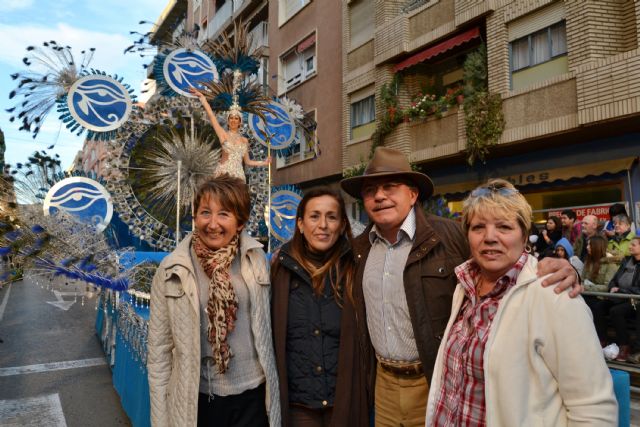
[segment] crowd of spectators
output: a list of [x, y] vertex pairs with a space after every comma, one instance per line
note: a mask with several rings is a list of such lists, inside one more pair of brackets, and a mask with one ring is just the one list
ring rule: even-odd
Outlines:
[[[631, 295], [640, 295], [640, 233], [637, 234], [623, 204], [613, 204], [609, 210], [609, 220], [601, 223], [596, 216], [588, 215], [579, 220], [575, 212], [570, 209], [563, 210], [560, 217], [550, 215], [543, 230], [537, 235], [531, 236], [532, 249], [539, 259], [550, 256], [567, 259], [580, 275], [585, 287], [585, 300], [592, 311], [597, 332], [603, 347], [615, 341], [620, 350], [616, 361], [640, 363], [640, 310], [636, 306], [640, 303]], [[618, 294], [615, 296], [604, 296], [593, 293]], [[614, 334], [609, 333], [609, 326], [612, 326]], [[632, 330], [636, 332], [632, 340]]]

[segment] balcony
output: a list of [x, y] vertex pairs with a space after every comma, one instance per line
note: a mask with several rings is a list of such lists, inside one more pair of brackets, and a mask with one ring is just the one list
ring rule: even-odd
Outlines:
[[402, 8], [402, 12], [404, 13], [408, 13], [431, 2], [433, 0], [408, 0]]
[[237, 14], [243, 6], [243, 5], [248, 3], [251, 1], [249, 0], [233, 0], [233, 14]]
[[207, 28], [206, 35], [206, 39], [214, 39], [218, 36], [222, 29], [226, 28], [233, 15], [234, 5], [235, 2], [231, 1], [228, 1], [223, 4], [221, 8], [216, 11]]
[[202, 32], [202, 36], [203, 40], [209, 39], [210, 40], [215, 40], [220, 34], [224, 30], [230, 25], [232, 19], [236, 19], [240, 11], [251, 2], [249, 0], [228, 0], [223, 4], [221, 8], [216, 11], [206, 30]]
[[411, 161], [418, 162], [436, 158], [455, 154], [465, 149], [466, 137], [464, 133], [464, 114], [462, 110], [457, 107], [453, 107], [444, 113], [441, 118], [431, 117], [423, 120], [410, 123], [408, 131], [411, 139]]
[[258, 49], [264, 48], [268, 48], [268, 23], [265, 21], [261, 22], [249, 32], [249, 35], [252, 41], [251, 40], [250, 52], [253, 52]]
[[455, 8], [455, 25], [459, 26], [476, 19], [481, 16], [485, 15], [496, 9], [496, 2], [488, 0], [454, 0]]
[[376, 28], [374, 54], [375, 64], [381, 64], [413, 52], [449, 35], [456, 32], [456, 28], [454, 24], [455, 10], [453, 2], [416, 1], [407, 3], [406, 6], [412, 6], [411, 10], [389, 10], [384, 23]]

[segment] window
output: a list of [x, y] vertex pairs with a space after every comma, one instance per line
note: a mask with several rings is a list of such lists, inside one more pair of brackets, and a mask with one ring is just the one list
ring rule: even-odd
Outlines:
[[278, 7], [279, 5], [279, 24], [282, 25], [283, 24], [300, 10], [306, 6], [312, 0], [279, 0]]
[[268, 57], [260, 57], [259, 60], [260, 65], [256, 74], [252, 74], [245, 77], [245, 81], [247, 84], [252, 83], [257, 83], [263, 86], [266, 92], [268, 88], [268, 80], [267, 82], [268, 74]]
[[372, 94], [362, 99], [351, 103], [350, 110], [351, 133], [350, 134], [350, 139], [357, 140], [370, 137], [375, 127], [375, 95]]
[[356, 2], [352, 2], [349, 6], [350, 38], [350, 48], [357, 48], [373, 38], [375, 29], [375, 8], [372, 0], [360, 0]]
[[315, 71], [314, 60], [315, 62], [315, 56], [312, 55], [305, 59], [305, 75], [308, 75]]
[[313, 77], [316, 73], [317, 63], [316, 65], [315, 33], [305, 39], [296, 46], [281, 56], [280, 62], [284, 86], [280, 88], [280, 92], [286, 91], [300, 84], [309, 78]]
[[302, 81], [302, 72], [298, 55], [294, 52], [289, 55], [283, 59], [283, 71], [284, 76], [285, 90], [290, 88], [296, 85]]
[[316, 112], [315, 110], [307, 112], [302, 120], [305, 127], [311, 131], [307, 132], [298, 128], [296, 132], [296, 138], [290, 147], [290, 153], [283, 158], [277, 157], [277, 167], [282, 167], [308, 159], [313, 158], [316, 154], [316, 137], [315, 120]]
[[512, 72], [518, 71], [522, 69], [540, 64], [567, 53], [566, 36], [566, 25], [564, 20], [552, 26], [548, 27], [512, 42], [510, 46], [511, 50], [511, 64]]
[[510, 43], [511, 79], [511, 88], [515, 90], [523, 88], [561, 74], [568, 72], [567, 48], [566, 39], [566, 25], [564, 20], [535, 32], [514, 40]]

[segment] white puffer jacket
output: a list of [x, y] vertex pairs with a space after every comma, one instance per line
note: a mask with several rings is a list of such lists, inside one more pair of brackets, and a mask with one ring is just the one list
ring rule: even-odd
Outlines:
[[[514, 286], [503, 296], [491, 326], [484, 353], [484, 369], [486, 412], [486, 427], [519, 426], [586, 426], [613, 427], [618, 425], [618, 407], [614, 393], [611, 375], [606, 365], [594, 327], [590, 310], [580, 297], [571, 299], [566, 293], [556, 294], [553, 287], [544, 288], [540, 285], [544, 278], [536, 277], [537, 260], [530, 255]], [[451, 315], [437, 356], [428, 399], [426, 421], [426, 427], [435, 425], [436, 404], [445, 380], [443, 376], [446, 345], [452, 327], [461, 311], [465, 296], [462, 286], [458, 283], [453, 298]]]
[[[191, 236], [187, 236], [175, 250], [162, 261], [153, 279], [151, 294], [147, 364], [151, 406], [151, 422], [153, 426], [196, 426], [201, 354], [200, 349], [200, 309], [194, 269], [190, 257]], [[266, 378], [266, 408], [271, 426], [281, 426], [281, 419], [278, 379], [272, 342], [269, 275], [262, 245], [243, 232], [240, 238], [241, 274], [248, 287], [251, 304], [251, 327], [258, 357]]]

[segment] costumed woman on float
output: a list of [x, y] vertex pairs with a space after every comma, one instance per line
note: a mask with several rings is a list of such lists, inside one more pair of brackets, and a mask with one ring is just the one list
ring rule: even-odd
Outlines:
[[221, 126], [216, 117], [204, 94], [193, 87], [190, 93], [197, 96], [204, 108], [217, 136], [221, 143], [222, 151], [222, 156], [221, 161], [214, 174], [215, 177], [225, 173], [243, 179], [246, 183], [246, 178], [244, 172], [243, 163], [248, 166], [255, 167], [267, 167], [272, 159], [269, 157], [263, 161], [251, 160], [249, 156], [249, 147], [248, 140], [240, 134], [239, 130], [242, 123], [242, 114], [241, 109], [238, 105], [234, 103], [229, 110], [227, 117], [228, 129], [227, 131]]

